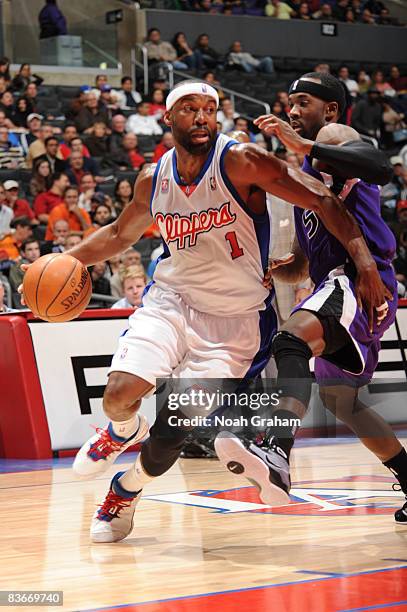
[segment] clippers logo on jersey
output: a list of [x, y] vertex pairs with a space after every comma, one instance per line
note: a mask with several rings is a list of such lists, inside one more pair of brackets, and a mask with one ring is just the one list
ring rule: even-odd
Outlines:
[[304, 210], [303, 215], [303, 224], [306, 229], [308, 238], [310, 241], [316, 233], [319, 225], [319, 221], [318, 218], [313, 211], [308, 210]]
[[210, 209], [194, 213], [188, 216], [182, 216], [170, 213], [164, 214], [160, 212], [156, 213], [155, 220], [163, 234], [167, 243], [173, 242], [177, 243], [177, 249], [184, 249], [187, 244], [191, 247], [195, 245], [199, 234], [208, 232], [214, 228], [220, 228], [232, 224], [236, 219], [236, 215], [230, 211], [230, 202], [226, 202], [218, 209]]
[[[222, 513], [251, 512], [271, 514], [326, 517], [335, 516], [366, 515], [366, 514], [385, 515], [393, 514], [400, 505], [400, 498], [390, 488], [383, 490], [376, 488], [378, 482], [385, 482], [389, 486], [390, 479], [383, 477], [369, 477], [356, 476], [321, 482], [321, 487], [316, 486], [318, 481], [314, 482], [311, 488], [291, 488], [290, 495], [291, 501], [288, 505], [277, 507], [269, 507], [261, 502], [256, 488], [251, 486], [224, 490], [205, 490], [170, 494], [152, 495], [147, 498], [153, 500], [170, 502], [211, 509]], [[371, 489], [345, 488], [344, 483], [352, 483], [359, 480], [369, 481], [372, 478], [376, 482]], [[333, 482], [338, 486], [332, 487]]]
[[161, 192], [164, 193], [168, 193], [169, 189], [169, 180], [168, 178], [164, 178], [161, 183]]

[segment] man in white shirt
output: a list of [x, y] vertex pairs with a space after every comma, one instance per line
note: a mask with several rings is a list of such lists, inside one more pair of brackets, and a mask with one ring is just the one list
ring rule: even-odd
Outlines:
[[150, 105], [148, 102], [141, 102], [138, 106], [137, 113], [129, 117], [126, 126], [126, 130], [137, 135], [162, 135], [163, 131], [162, 129], [153, 116], [149, 115]]
[[352, 97], [357, 97], [359, 93], [359, 87], [358, 83], [354, 80], [349, 78], [349, 69], [345, 66], [340, 66], [338, 73], [338, 77], [341, 82], [345, 85], [349, 92]]
[[117, 94], [120, 109], [125, 110], [129, 110], [136, 109], [138, 104], [142, 101], [140, 93], [133, 89], [133, 82], [132, 78], [128, 76], [124, 76], [121, 80], [121, 90], [115, 92], [116, 96]]
[[0, 182], [0, 239], [6, 234], [10, 233], [10, 223], [14, 215], [13, 210], [5, 203], [7, 202], [6, 197], [6, 193], [4, 187]]

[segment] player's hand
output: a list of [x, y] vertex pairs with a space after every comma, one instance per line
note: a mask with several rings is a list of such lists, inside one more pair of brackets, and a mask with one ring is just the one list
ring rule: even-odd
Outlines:
[[310, 140], [302, 138], [290, 125], [289, 123], [273, 115], [262, 115], [254, 120], [254, 124], [267, 135], [274, 135], [291, 151], [303, 155], [309, 154], [314, 143]]
[[289, 253], [279, 258], [269, 259], [268, 267], [263, 279], [263, 286], [268, 289], [271, 290], [273, 286], [272, 272], [277, 268], [283, 265], [287, 265], [295, 261], [295, 257], [293, 253]]
[[370, 333], [372, 333], [375, 322], [379, 326], [386, 317], [389, 310], [388, 301], [393, 301], [392, 294], [382, 281], [376, 267], [371, 267], [363, 273], [358, 273], [355, 284], [356, 294], [358, 306], [360, 310], [364, 309], [367, 314]]
[[[23, 288], [23, 284], [20, 284], [18, 287], [17, 291], [21, 296], [20, 300], [22, 305], [26, 306], [25, 300], [24, 299]], [[31, 264], [21, 264], [20, 269], [25, 273], [28, 269]]]

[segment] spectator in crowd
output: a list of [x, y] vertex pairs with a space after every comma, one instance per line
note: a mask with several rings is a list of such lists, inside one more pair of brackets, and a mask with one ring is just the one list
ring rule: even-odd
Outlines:
[[86, 174], [91, 173], [94, 177], [97, 173], [97, 167], [93, 159], [89, 157], [84, 157], [80, 150], [73, 150], [69, 159], [69, 164], [66, 170], [66, 173], [71, 183], [71, 184], [79, 186], [82, 177]]
[[12, 292], [11, 291], [10, 287], [9, 289], [9, 284], [7, 280], [4, 276], [0, 274], [0, 315], [19, 311], [8, 306], [5, 302], [7, 290], [6, 287], [8, 287], [8, 291]]
[[113, 297], [119, 298], [123, 297], [123, 290], [122, 281], [123, 275], [126, 269], [132, 266], [136, 266], [141, 267], [141, 253], [134, 248], [135, 247], [131, 247], [122, 254], [121, 260], [121, 264], [118, 271], [113, 273], [110, 279], [111, 293]]
[[366, 72], [366, 71], [362, 69], [358, 73], [357, 78], [357, 82], [359, 90], [359, 94], [362, 95], [366, 94], [369, 89], [371, 86], [371, 80], [369, 76]]
[[18, 217], [11, 220], [10, 225], [10, 231], [0, 239], [0, 251], [4, 250], [9, 260], [20, 261], [20, 250], [22, 243], [31, 236], [32, 232], [31, 225], [29, 219], [25, 217]]
[[65, 17], [57, 5], [57, 0], [46, 0], [46, 3], [39, 13], [38, 18], [40, 29], [40, 39], [43, 39], [67, 34], [67, 26]]
[[68, 224], [69, 231], [80, 231], [85, 232], [91, 225], [91, 220], [88, 212], [78, 206], [79, 195], [78, 188], [74, 186], [70, 185], [65, 190], [62, 203], [53, 208], [49, 215], [47, 228], [45, 238], [47, 240], [54, 240], [54, 227], [57, 220], [64, 219]]
[[35, 74], [31, 74], [31, 67], [29, 63], [25, 63], [20, 66], [20, 68], [18, 72], [13, 79], [11, 83], [11, 86], [13, 90], [21, 94], [32, 81], [38, 86], [42, 84], [44, 80], [43, 78]]
[[21, 143], [27, 154], [31, 144], [37, 140], [40, 137], [42, 124], [43, 116], [37, 113], [30, 113], [27, 117], [27, 122], [28, 133], [21, 135]]
[[146, 160], [139, 152], [137, 147], [138, 145], [137, 135], [133, 133], [128, 133], [124, 135], [121, 149], [119, 149], [111, 156], [111, 160], [119, 170], [130, 170], [134, 169], [137, 170], [144, 164]]
[[90, 136], [86, 139], [87, 147], [89, 152], [92, 157], [98, 157], [105, 158], [109, 153], [109, 137], [107, 134], [107, 127], [105, 123], [101, 122], [96, 122], [93, 127], [93, 130]]
[[49, 190], [43, 193], [40, 193], [35, 199], [33, 204], [34, 212], [40, 223], [47, 225], [48, 223], [49, 216], [52, 210], [63, 202], [63, 198], [65, 191], [69, 184], [68, 176], [64, 173], [56, 172], [51, 179], [51, 186]]
[[[10, 130], [11, 130], [15, 127], [12, 121], [6, 117], [4, 110], [0, 109], [0, 127], [5, 127]], [[14, 143], [12, 144], [19, 144], [19, 140], [17, 136], [10, 132], [10, 138], [14, 137]]]
[[24, 167], [25, 163], [25, 159], [23, 151], [21, 146], [17, 146], [11, 142], [10, 143], [8, 129], [5, 127], [0, 127], [0, 168], [4, 168], [15, 169], [19, 168]]
[[[53, 136], [53, 129], [50, 124], [44, 123], [40, 128], [38, 133], [38, 137], [29, 145], [26, 160], [26, 164], [28, 168], [32, 168], [35, 160], [40, 157], [44, 158], [46, 155], [45, 141], [49, 138]], [[63, 159], [59, 148], [58, 147], [57, 155], [58, 159]]]
[[226, 97], [220, 101], [220, 105], [219, 109], [217, 113], [217, 119], [222, 125], [222, 132], [226, 133], [234, 129], [234, 119], [239, 116], [237, 112], [235, 112], [231, 99]]
[[382, 144], [389, 149], [393, 148], [395, 144], [394, 139], [394, 135], [406, 128], [405, 118], [403, 113], [398, 113], [391, 105], [385, 97], [382, 104], [383, 113], [382, 116], [383, 125], [382, 138]]
[[43, 112], [45, 109], [41, 107], [41, 105], [37, 99], [38, 93], [37, 87], [35, 83], [31, 83], [27, 85], [27, 86], [24, 92], [24, 96], [28, 102], [31, 106], [33, 112], [38, 113]]
[[40, 245], [38, 240], [34, 238], [27, 238], [21, 245], [20, 249], [21, 259], [18, 263], [14, 263], [10, 268], [9, 273], [9, 280], [13, 295], [13, 305], [17, 308], [21, 308], [20, 294], [18, 292], [18, 288], [23, 281], [24, 273], [21, 269], [21, 264], [30, 264], [35, 262], [40, 256]]
[[272, 114], [285, 121], [289, 121], [288, 116], [280, 100], [275, 100], [275, 101], [272, 106]]
[[18, 182], [14, 180], [7, 180], [4, 184], [4, 188], [6, 196], [7, 203], [13, 212], [13, 217], [27, 217], [30, 221], [32, 225], [37, 225], [38, 221], [35, 217], [34, 213], [29, 203], [26, 199], [19, 199], [19, 191], [20, 187]]
[[85, 105], [87, 99], [88, 93], [92, 90], [88, 85], [84, 85], [79, 88], [77, 96], [67, 105], [64, 111], [65, 116], [68, 121], [75, 121], [79, 113]]
[[263, 72], [267, 74], [274, 74], [273, 60], [268, 56], [264, 57], [261, 59], [254, 58], [249, 52], [244, 51], [240, 41], [233, 41], [230, 52], [227, 57], [227, 65], [232, 68], [236, 67], [241, 68], [244, 72], [251, 73], [258, 71], [259, 72]]
[[311, 18], [308, 2], [301, 2], [299, 6], [298, 12], [296, 13], [295, 18], [297, 19], [309, 21]]
[[92, 205], [91, 198], [95, 195], [97, 184], [94, 177], [91, 173], [85, 173], [82, 177], [80, 181], [79, 192], [80, 190], [79, 205], [82, 209], [83, 208], [89, 212], [92, 210]]
[[122, 284], [124, 297], [119, 300], [112, 305], [112, 308], [118, 309], [121, 308], [127, 308], [136, 309], [141, 305], [142, 297], [146, 285], [147, 279], [144, 271], [141, 266], [132, 266], [127, 267], [122, 277]]
[[287, 4], [278, 0], [267, 0], [267, 4], [265, 8], [265, 15], [273, 18], [286, 20], [291, 18], [293, 14], [292, 8]]
[[255, 136], [254, 135], [249, 129], [249, 123], [247, 119], [243, 117], [239, 116], [234, 119], [234, 130], [236, 131], [245, 133], [249, 138], [249, 142], [256, 142]]
[[148, 32], [147, 39], [145, 46], [147, 50], [148, 58], [149, 62], [152, 63], [169, 62], [171, 63], [175, 61], [177, 57], [176, 51], [171, 43], [162, 40], [160, 30], [156, 28], [150, 28]]
[[370, 10], [369, 10], [365, 8], [362, 12], [362, 14], [360, 22], [366, 25], [375, 25], [375, 20]]
[[64, 171], [66, 166], [66, 162], [62, 159], [58, 157], [59, 148], [59, 144], [58, 140], [55, 136], [51, 136], [46, 139], [44, 143], [45, 149], [45, 154], [35, 158], [35, 161], [40, 160], [48, 161], [50, 165], [51, 171], [53, 173], [57, 172], [58, 173]]
[[333, 15], [336, 20], [341, 21], [345, 21], [346, 12], [348, 8], [349, 2], [349, 0], [336, 0], [336, 2], [334, 6], [333, 7]]
[[152, 94], [151, 98], [149, 114], [152, 116], [158, 121], [161, 121], [166, 111], [165, 100], [165, 95], [162, 89], [155, 89]]
[[40, 159], [34, 162], [32, 178], [30, 179], [29, 188], [30, 195], [35, 198], [38, 194], [48, 191], [51, 185], [51, 172], [50, 165], [48, 160]]
[[54, 237], [53, 240], [42, 242], [40, 246], [41, 250], [41, 255], [52, 253], [63, 253], [66, 249], [66, 241], [69, 234], [69, 226], [68, 222], [64, 219], [59, 219], [54, 222], [53, 228], [53, 233]]
[[87, 94], [86, 102], [78, 114], [75, 121], [76, 126], [79, 132], [87, 134], [91, 134], [93, 125], [97, 122], [103, 122], [109, 125], [109, 116], [106, 107], [101, 103], [100, 103], [96, 94], [92, 92]]
[[112, 128], [110, 137], [109, 141], [109, 145], [110, 153], [114, 154], [116, 150], [121, 148], [123, 137], [126, 132], [126, 120], [125, 116], [121, 114], [118, 114], [112, 117]]
[[[106, 262], [100, 262], [89, 268], [90, 273], [92, 282], [93, 293], [97, 294], [111, 296], [110, 284], [108, 279], [106, 276], [107, 266]], [[91, 304], [95, 307], [106, 307], [109, 303], [102, 300], [96, 299], [92, 299]]]
[[390, 159], [390, 163], [392, 164], [394, 173], [391, 182], [396, 190], [396, 194], [397, 200], [407, 200], [407, 168], [403, 164], [403, 160], [401, 156], [392, 156]]
[[376, 70], [372, 75], [373, 87], [378, 90], [381, 94], [388, 93], [394, 93], [390, 84], [386, 80], [384, 74], [382, 70]]
[[356, 22], [356, 18], [354, 14], [352, 9], [349, 7], [346, 9], [344, 21], [347, 23], [354, 23]]
[[361, 0], [351, 0], [351, 1], [350, 5], [355, 16], [356, 21], [359, 22], [361, 19], [363, 8]]
[[135, 109], [142, 99], [140, 93], [134, 89], [133, 79], [129, 76], [124, 76], [121, 80], [121, 90], [117, 92], [118, 96], [119, 108], [123, 110], [131, 110]]
[[68, 234], [65, 242], [65, 246], [66, 250], [72, 249], [74, 247], [81, 243], [83, 239], [80, 232], [69, 232]]
[[4, 77], [5, 80], [8, 88], [11, 82], [10, 67], [10, 61], [8, 57], [4, 57], [0, 58], [0, 76]]
[[172, 40], [172, 44], [176, 52], [176, 59], [173, 63], [174, 68], [181, 70], [188, 70], [195, 71], [202, 67], [202, 58], [200, 53], [192, 50], [188, 43], [184, 32], [177, 32]]
[[397, 94], [407, 93], [407, 76], [401, 76], [399, 68], [395, 65], [390, 68], [390, 76], [389, 83], [392, 89], [396, 91]]
[[153, 157], [152, 162], [155, 163], [168, 151], [174, 147], [174, 141], [173, 137], [172, 132], [168, 131], [163, 134], [161, 141], [157, 144], [155, 148]]
[[27, 100], [23, 97], [20, 97], [16, 102], [14, 111], [13, 116], [13, 122], [16, 127], [21, 128], [27, 128], [27, 119], [31, 112], [32, 108], [28, 104]]
[[351, 79], [349, 74], [349, 70], [347, 66], [341, 66], [338, 71], [338, 79], [345, 85], [348, 90], [350, 95], [354, 98], [358, 97], [359, 92], [359, 88], [358, 84], [355, 80]]
[[114, 209], [116, 216], [119, 216], [123, 209], [131, 202], [133, 194], [133, 186], [127, 179], [123, 179], [118, 181], [115, 188], [115, 192]]
[[326, 3], [321, 4], [320, 8], [312, 14], [313, 19], [325, 21], [334, 21], [335, 19], [333, 15], [332, 7], [329, 3], [325, 2]]
[[0, 110], [3, 110], [7, 118], [13, 123], [14, 103], [14, 99], [13, 94], [7, 90], [0, 95]]
[[10, 233], [10, 224], [13, 217], [13, 210], [9, 207], [7, 203], [6, 192], [3, 184], [0, 182], [0, 240], [6, 234]]
[[105, 226], [110, 224], [113, 220], [111, 215], [111, 211], [109, 206], [105, 204], [98, 204], [95, 209], [92, 216], [92, 224], [94, 228], [98, 229]]
[[352, 114], [352, 126], [360, 133], [379, 139], [380, 137], [380, 132], [382, 116], [382, 107], [380, 103], [380, 93], [374, 88], [370, 88], [367, 95], [367, 99], [360, 99], [355, 105]]
[[[72, 152], [72, 148], [71, 144], [74, 139], [78, 138], [78, 132], [75, 123], [68, 123], [64, 125], [63, 134], [63, 140], [60, 145], [60, 152], [63, 160], [67, 160], [70, 156]], [[86, 145], [82, 143], [82, 148], [81, 146], [83, 156], [87, 157], [91, 156]]]
[[200, 53], [202, 65], [208, 69], [214, 69], [221, 63], [221, 59], [220, 55], [216, 50], [209, 46], [209, 37], [207, 33], [203, 33], [198, 36], [196, 43], [194, 47], [194, 51]]
[[149, 114], [150, 108], [149, 102], [143, 101], [138, 105], [137, 114], [131, 115], [128, 120], [126, 126], [127, 131], [139, 135], [147, 135], [151, 136], [156, 135], [162, 135], [163, 131], [161, 127], [157, 122], [155, 118]]

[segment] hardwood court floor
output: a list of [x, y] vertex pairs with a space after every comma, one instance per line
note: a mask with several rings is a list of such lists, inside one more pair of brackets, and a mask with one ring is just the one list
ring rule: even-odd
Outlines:
[[[339, 440], [318, 445], [301, 440], [294, 452], [292, 502], [288, 506], [272, 509], [260, 504], [254, 489], [243, 479], [226, 472], [216, 460], [181, 460], [165, 475], [149, 486], [137, 510], [134, 531], [125, 541], [115, 544], [90, 544], [88, 534], [91, 515], [104, 496], [114, 469], [96, 481], [76, 482], [69, 468], [71, 458], [50, 462], [0, 462], [1, 520], [0, 590], [64, 590], [64, 610], [117, 610], [147, 612], [209, 612], [225, 611], [322, 612], [366, 610], [407, 611], [407, 528], [394, 525], [393, 512], [403, 501], [402, 495], [391, 490], [392, 477], [359, 443]], [[116, 465], [125, 467], [135, 456], [128, 455]]]

